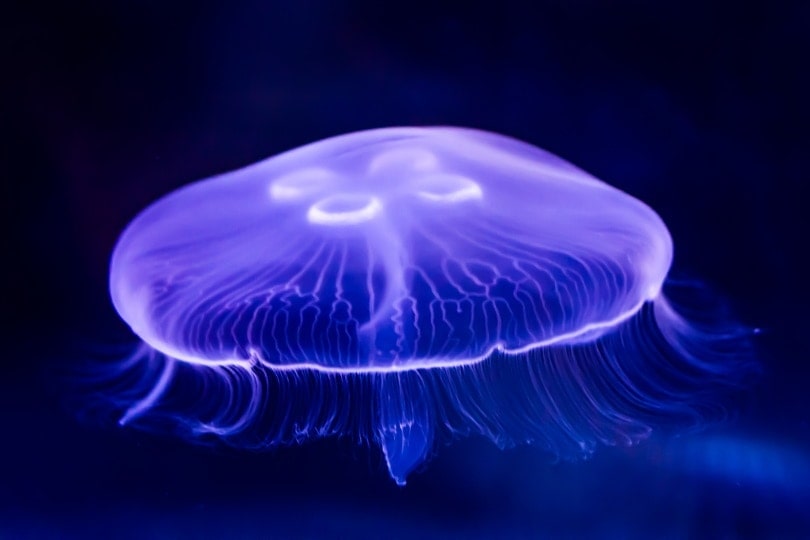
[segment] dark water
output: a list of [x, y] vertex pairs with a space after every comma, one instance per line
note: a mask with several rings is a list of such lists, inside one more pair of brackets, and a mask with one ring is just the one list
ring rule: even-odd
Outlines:
[[[810, 535], [810, 352], [808, 344], [808, 138], [810, 81], [807, 69], [810, 4], [799, 2], [571, 2], [270, 2], [212, 3], [120, 2], [56, 3], [13, 9], [2, 17], [2, 124], [4, 133], [2, 326], [6, 347], [0, 374], [0, 538], [359, 537], [806, 537]], [[676, 245], [675, 271], [680, 277], [700, 278], [728, 299], [743, 323], [762, 328], [758, 343], [764, 374], [750, 390], [732, 399], [735, 416], [698, 435], [652, 440], [634, 449], [605, 449], [587, 463], [554, 465], [531, 447], [500, 452], [484, 441], [464, 440], [449, 446], [402, 490], [389, 481], [378, 453], [331, 440], [262, 455], [200, 449], [173, 440], [77, 421], [56, 373], [80, 351], [127, 342], [128, 334], [108, 303], [106, 288], [107, 261], [117, 235], [138, 210], [175, 187], [326, 136], [383, 125], [464, 125], [505, 133], [544, 147], [652, 205], [670, 226]]]

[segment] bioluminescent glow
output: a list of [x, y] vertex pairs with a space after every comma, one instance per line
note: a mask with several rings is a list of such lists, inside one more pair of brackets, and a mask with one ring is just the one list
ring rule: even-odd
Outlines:
[[116, 366], [126, 387], [115, 395], [128, 403], [120, 422], [150, 425], [149, 418], [171, 418], [191, 435], [213, 434], [236, 446], [267, 447], [329, 436], [346, 436], [381, 446], [391, 475], [401, 485], [442, 439], [480, 433], [502, 446], [535, 443], [562, 457], [588, 456], [598, 444], [634, 444], [660, 424], [701, 421], [718, 389], [736, 384], [745, 370], [736, 329], [696, 327], [679, 316], [661, 293], [673, 256], [672, 240], [662, 220], [646, 205], [543, 150], [500, 135], [465, 128], [380, 128], [324, 140], [176, 191], [144, 210], [123, 233], [112, 256], [110, 290], [116, 310], [143, 342], [135, 355]]

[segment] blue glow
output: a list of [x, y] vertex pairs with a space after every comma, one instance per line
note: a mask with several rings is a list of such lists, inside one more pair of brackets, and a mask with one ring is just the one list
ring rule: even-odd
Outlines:
[[122, 385], [115, 397], [129, 403], [120, 423], [154, 426], [167, 416], [193, 436], [212, 434], [238, 446], [263, 448], [325, 436], [346, 436], [381, 445], [391, 476], [401, 485], [441, 441], [459, 435], [480, 434], [503, 446], [524, 443], [538, 444], [564, 458], [587, 457], [600, 444], [635, 444], [661, 424], [700, 424], [712, 409], [717, 391], [737, 384], [749, 368], [744, 332], [716, 321], [699, 327], [683, 319], [661, 293], [672, 259], [672, 241], [664, 223], [648, 206], [541, 149], [495, 134], [460, 128], [390, 128], [349, 134], [305, 146], [231, 173], [196, 183], [162, 198], [139, 215], [122, 234], [111, 260], [110, 289], [116, 310], [143, 342], [134, 356], [114, 368]]
[[729, 434], [719, 434], [710, 436], [690, 437], [673, 440], [664, 446], [660, 459], [672, 469], [694, 475], [711, 477], [719, 480], [770, 492], [779, 492], [806, 496], [810, 495], [810, 456], [799, 447], [770, 440], [736, 436]]

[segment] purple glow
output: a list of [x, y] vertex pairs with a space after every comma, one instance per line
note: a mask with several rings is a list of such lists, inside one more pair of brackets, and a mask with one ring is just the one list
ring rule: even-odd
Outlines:
[[[135, 363], [142, 375], [121, 423], [160, 414], [173, 416], [193, 434], [213, 433], [239, 446], [267, 446], [314, 437], [348, 434], [381, 444], [391, 475], [399, 483], [428, 456], [438, 435], [481, 433], [502, 446], [531, 441], [565, 457], [590, 454], [596, 442], [632, 444], [645, 436], [658, 419], [698, 418], [708, 389], [736, 383], [741, 365], [723, 344], [739, 336], [724, 330], [698, 331], [678, 316], [660, 294], [672, 257], [672, 242], [664, 223], [648, 206], [541, 149], [495, 134], [460, 128], [388, 128], [344, 135], [299, 148], [237, 171], [193, 184], [163, 198], [138, 215], [121, 237], [111, 260], [110, 290], [116, 310], [143, 342]], [[206, 392], [189, 392], [189, 381], [196, 381]], [[173, 394], [172, 408], [161, 405]]]

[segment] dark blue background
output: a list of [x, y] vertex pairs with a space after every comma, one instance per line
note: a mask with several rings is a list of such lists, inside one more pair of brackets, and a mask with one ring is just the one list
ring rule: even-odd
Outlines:
[[[594, 536], [739, 537], [810, 534], [810, 384], [808, 226], [810, 4], [803, 2], [676, 2], [549, 0], [532, 2], [318, 1], [278, 2], [59, 2], [4, 8], [0, 31], [2, 155], [2, 329], [5, 347], [0, 374], [0, 537], [99, 537], [476, 536], [481, 537]], [[458, 441], [400, 490], [387, 478], [379, 453], [329, 440], [264, 455], [200, 449], [179, 442], [77, 420], [59, 372], [84, 352], [131, 339], [106, 299], [106, 267], [115, 238], [138, 210], [175, 187], [328, 136], [369, 127], [452, 124], [503, 132], [546, 148], [655, 207], [671, 228], [676, 246], [676, 274], [701, 278], [727, 298], [745, 323], [761, 327], [762, 380], [733, 403], [738, 414], [728, 424], [676, 442], [656, 439], [633, 450], [605, 449], [588, 463], [554, 466], [531, 447], [500, 452], [481, 440]]]

